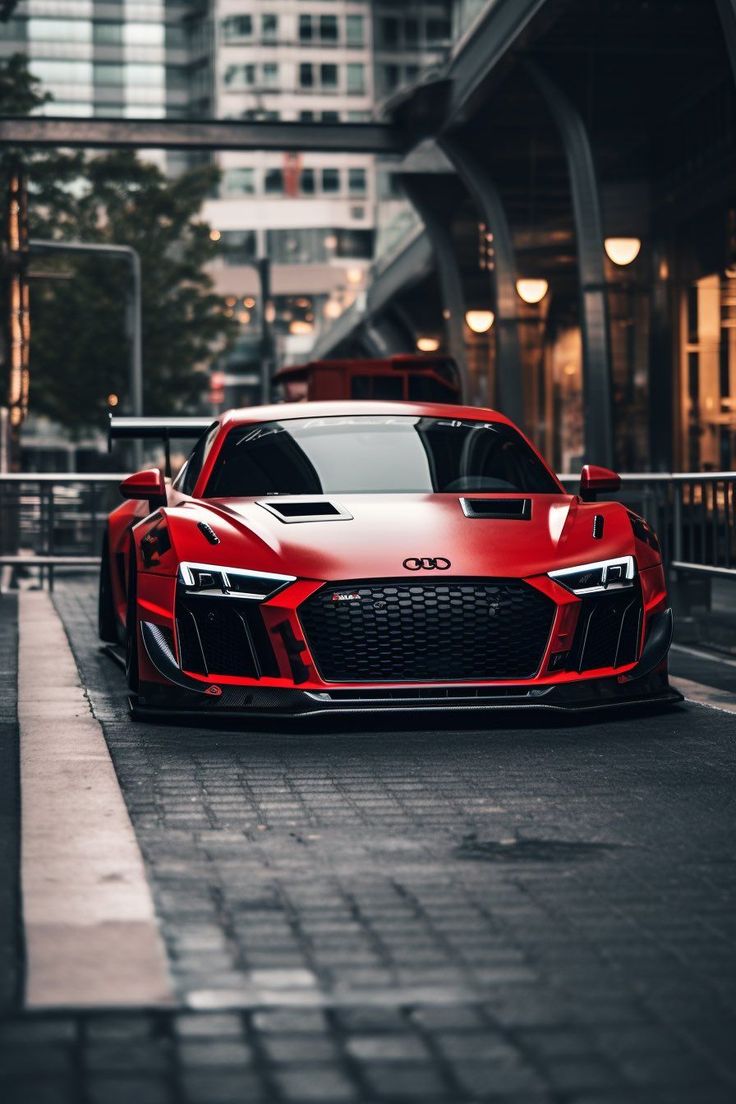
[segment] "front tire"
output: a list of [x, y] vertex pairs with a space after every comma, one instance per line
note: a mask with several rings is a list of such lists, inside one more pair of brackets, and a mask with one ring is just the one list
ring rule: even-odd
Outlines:
[[118, 637], [110, 571], [109, 540], [106, 532], [102, 542], [98, 600], [98, 633], [101, 640], [107, 643], [117, 643]]
[[132, 695], [137, 696], [139, 685], [138, 642], [139, 634], [137, 615], [137, 578], [134, 560], [131, 555], [128, 580], [128, 591], [126, 625], [125, 671], [128, 688]]

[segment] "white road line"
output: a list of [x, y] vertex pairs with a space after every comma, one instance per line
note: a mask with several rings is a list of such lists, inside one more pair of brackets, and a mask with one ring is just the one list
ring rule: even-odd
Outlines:
[[173, 1003], [167, 963], [142, 859], [101, 727], [93, 717], [61, 622], [47, 593], [25, 591], [20, 594], [19, 651], [19, 711], [21, 759], [21, 878], [26, 951], [25, 1004], [29, 1007], [63, 1007], [157, 1005]]
[[715, 688], [684, 678], [670, 676], [670, 683], [688, 700], [726, 713], [736, 713], [736, 694]]
[[736, 659], [731, 659], [716, 653], [678, 644], [671, 644], [671, 650], [684, 654], [707, 660], [731, 667], [736, 667]]

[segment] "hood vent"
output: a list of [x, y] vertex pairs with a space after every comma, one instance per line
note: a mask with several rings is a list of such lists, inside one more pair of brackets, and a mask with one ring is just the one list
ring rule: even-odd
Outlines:
[[263, 500], [258, 500], [257, 504], [285, 523], [296, 523], [347, 520], [352, 520], [352, 515], [343, 507], [325, 500], [306, 500], [302, 498], [278, 498]]
[[522, 498], [518, 499], [508, 498], [476, 499], [460, 498], [461, 507], [466, 517], [476, 519], [531, 520], [531, 500]]

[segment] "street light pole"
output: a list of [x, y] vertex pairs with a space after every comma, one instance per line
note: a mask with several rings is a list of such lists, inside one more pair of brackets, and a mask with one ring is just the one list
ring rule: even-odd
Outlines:
[[273, 349], [270, 313], [272, 309], [271, 288], [271, 272], [270, 257], [261, 257], [255, 264], [258, 273], [261, 302], [260, 378], [261, 404], [267, 404], [271, 402], [271, 394], [273, 363]]
[[[58, 252], [109, 256], [127, 261], [130, 265], [131, 280], [127, 314], [129, 334], [131, 343], [129, 373], [129, 402], [132, 416], [143, 416], [142, 323], [142, 279], [140, 255], [132, 246], [124, 245], [52, 241], [32, 238], [29, 242], [29, 250], [31, 254]], [[142, 441], [132, 441], [135, 467], [139, 469], [142, 465]]]

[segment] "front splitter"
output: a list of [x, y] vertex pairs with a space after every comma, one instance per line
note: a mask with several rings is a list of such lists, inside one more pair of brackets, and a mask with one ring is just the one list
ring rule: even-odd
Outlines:
[[512, 688], [467, 687], [439, 688], [435, 695], [431, 688], [402, 694], [401, 689], [352, 691], [337, 690], [318, 692], [293, 689], [262, 689], [255, 687], [225, 687], [220, 697], [210, 697], [152, 684], [142, 685], [140, 694], [129, 702], [134, 717], [181, 718], [294, 719], [318, 716], [459, 711], [468, 712], [541, 710], [561, 713], [578, 713], [630, 706], [665, 706], [683, 702], [683, 696], [669, 685], [666, 674], [656, 673], [624, 684], [613, 678], [535, 687], [517, 694]]

